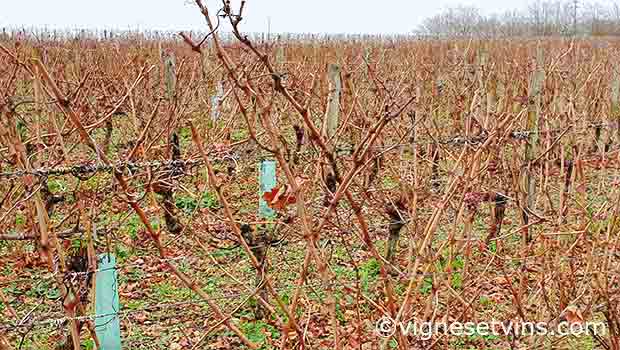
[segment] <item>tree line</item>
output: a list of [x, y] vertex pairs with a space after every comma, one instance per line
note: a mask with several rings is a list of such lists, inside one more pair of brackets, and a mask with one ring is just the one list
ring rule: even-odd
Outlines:
[[459, 6], [446, 9], [440, 13], [425, 19], [415, 31], [417, 35], [430, 36], [462, 37], [473, 36], [493, 37], [510, 36], [559, 36], [590, 35], [594, 36], [615, 35], [620, 35], [620, 5], [614, 2], [607, 3], [587, 2], [576, 0], [536, 0], [529, 3], [525, 9], [514, 9], [488, 15], [483, 14], [481, 10], [474, 6]]

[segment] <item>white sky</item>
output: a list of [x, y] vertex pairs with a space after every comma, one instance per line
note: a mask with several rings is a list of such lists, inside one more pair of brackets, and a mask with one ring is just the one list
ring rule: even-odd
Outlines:
[[[271, 32], [322, 33], [406, 33], [412, 31], [425, 18], [433, 15], [445, 8], [460, 4], [478, 6], [485, 13], [500, 12], [506, 9], [525, 8], [528, 0], [472, 0], [466, 1], [450, 0], [257, 0], [247, 0], [243, 29], [248, 32], [266, 32], [268, 19], [271, 18]], [[193, 1], [189, 0], [0, 0], [0, 27], [47, 27], [53, 29], [120, 29], [183, 30], [206, 30], [206, 25]], [[218, 9], [222, 0], [202, 0], [212, 9]], [[237, 6], [241, 0], [232, 0], [233, 4]]]

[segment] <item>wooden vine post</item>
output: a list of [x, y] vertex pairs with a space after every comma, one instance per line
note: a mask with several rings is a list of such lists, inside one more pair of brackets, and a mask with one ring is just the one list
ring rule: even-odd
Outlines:
[[334, 138], [337, 132], [340, 116], [340, 100], [342, 92], [341, 69], [338, 64], [330, 64], [328, 68], [329, 92], [327, 110], [325, 120], [325, 133], [327, 137], [332, 143], [335, 148], [336, 144]]
[[487, 71], [488, 53], [485, 47], [482, 47], [478, 50], [476, 58], [475, 77], [478, 87], [475, 96], [475, 101], [473, 101], [471, 111], [478, 120], [482, 120], [483, 126], [488, 129], [489, 125], [489, 118], [487, 106], [487, 101], [488, 97], [487, 90]]
[[[615, 118], [616, 126], [616, 134], [617, 142], [620, 146], [620, 73], [614, 69], [613, 72], [613, 76], [611, 86], [611, 116], [612, 122]], [[613, 137], [610, 132], [608, 144], [613, 144]]]
[[224, 88], [223, 81], [220, 80], [216, 86], [215, 94], [211, 98], [211, 121], [216, 122], [220, 119], [224, 93]]
[[[567, 221], [566, 215], [568, 210], [569, 197], [572, 183], [574, 163], [573, 150], [573, 146], [575, 143], [575, 136], [569, 134], [566, 138], [567, 142], [560, 145], [559, 149], [560, 165], [560, 172], [561, 176], [564, 180], [563, 187], [559, 197], [559, 210], [558, 225], [565, 224]], [[564, 114], [571, 117], [573, 110], [567, 82], [561, 81], [556, 89], [556, 99], [557, 109], [556, 113]], [[554, 127], [557, 128], [562, 127], [561, 123], [554, 123]], [[558, 241], [562, 241], [562, 237], [558, 237]], [[574, 119], [570, 118], [568, 119], [572, 121]]]
[[281, 74], [285, 61], [285, 53], [283, 45], [279, 45], [276, 49], [276, 68]]
[[[159, 195], [157, 201], [164, 214], [164, 220], [166, 224], [167, 231], [171, 234], [177, 235], [181, 233], [184, 228], [177, 216], [177, 211], [174, 196], [174, 185], [165, 179], [157, 178], [152, 185], [153, 192]], [[170, 52], [166, 52], [163, 57], [164, 73], [164, 81], [166, 94], [169, 104], [170, 115], [173, 115], [175, 107], [177, 91], [176, 62], [174, 53]], [[169, 142], [169, 150], [171, 161], [177, 161], [181, 160], [181, 148], [177, 130], [170, 133]], [[178, 166], [173, 166], [172, 174], [177, 175], [182, 172], [182, 168]]]
[[[339, 64], [328, 64], [328, 75], [329, 93], [327, 103], [326, 111], [323, 123], [323, 133], [326, 139], [330, 143], [335, 155], [337, 148], [336, 135], [338, 130], [340, 119], [340, 98], [342, 93], [341, 70]], [[323, 178], [328, 190], [323, 205], [328, 206], [337, 187], [336, 176], [331, 166], [323, 166]]]
[[[176, 59], [174, 53], [169, 50], [160, 51], [160, 52], [162, 56], [164, 77], [164, 83], [165, 95], [167, 99], [169, 108], [168, 112], [171, 117], [173, 116], [176, 102], [176, 85], [177, 81], [176, 72]], [[170, 137], [172, 133], [170, 129], [171, 125], [168, 122], [167, 128], [167, 132], [166, 134]]]
[[369, 47], [365, 47], [364, 49], [364, 53], [363, 58], [365, 64], [364, 67], [364, 74], [368, 82], [369, 78], [369, 69], [371, 62], [371, 50]]
[[176, 84], [177, 82], [175, 70], [176, 68], [176, 61], [175, 56], [173, 52], [166, 52], [164, 59], [164, 70], [165, 86], [166, 96], [171, 103], [174, 101], [176, 94]]
[[[38, 143], [42, 145], [41, 132], [41, 125], [50, 125], [50, 123], [42, 123], [43, 111], [44, 104], [43, 103], [43, 93], [41, 84], [39, 79], [34, 78], [32, 82], [33, 86], [34, 108], [36, 112], [36, 118], [35, 133]], [[42, 59], [40, 50], [43, 50], [39, 48], [34, 50], [33, 59]], [[32, 71], [36, 74], [38, 74], [36, 68]]]
[[541, 108], [543, 85], [545, 77], [543, 48], [538, 44], [536, 52], [536, 67], [530, 80], [528, 91], [528, 108], [526, 129], [530, 132], [528, 141], [525, 146], [524, 162], [526, 166], [523, 171], [524, 185], [524, 197], [522, 202], [523, 210], [523, 244], [527, 244], [531, 239], [530, 230], [528, 226], [530, 219], [530, 210], [534, 210], [536, 195], [536, 182], [532, 168], [539, 140], [539, 126], [541, 114]]
[[209, 54], [211, 50], [210, 49], [210, 41], [206, 43], [207, 45], [200, 50], [201, 66], [201, 70], [203, 78], [205, 82], [208, 80], [210, 74], [209, 70], [211, 67], [209, 63], [210, 56]]
[[487, 84], [486, 93], [486, 121], [487, 119], [486, 128], [494, 128], [496, 124], [496, 114], [499, 109], [497, 96], [498, 98], [498, 80], [491, 67], [488, 73], [486, 84]]

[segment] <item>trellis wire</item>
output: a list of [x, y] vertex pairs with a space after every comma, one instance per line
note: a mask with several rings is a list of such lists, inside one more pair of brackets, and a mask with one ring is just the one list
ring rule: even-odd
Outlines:
[[[21, 170], [10, 172], [4, 172], [0, 173], [0, 178], [16, 178], [30, 175], [40, 177], [66, 175], [86, 174], [102, 172], [119, 171], [125, 170], [134, 171], [138, 169], [163, 167], [170, 168], [177, 168], [185, 166], [193, 166], [202, 164], [205, 161], [198, 159], [193, 160], [179, 160], [157, 161], [133, 162], [117, 162], [111, 165], [103, 164], [78, 164], [64, 167], [48, 168], [37, 168], [29, 171]], [[231, 156], [226, 158], [234, 159]]]
[[[171, 303], [166, 303], [156, 304], [138, 309], [129, 310], [112, 313], [102, 314], [91, 314], [82, 316], [72, 317], [47, 318], [42, 320], [26, 322], [25, 320], [21, 320], [18, 324], [8, 325], [0, 325], [0, 331], [14, 331], [31, 328], [37, 326], [50, 326], [61, 327], [65, 322], [72, 321], [76, 321], [80, 322], [89, 320], [92, 321], [98, 318], [102, 318], [112, 316], [124, 316], [135, 313], [147, 311], [158, 308], [176, 307], [190, 305], [204, 305], [213, 302], [225, 300], [235, 299], [240, 297], [247, 296], [247, 294], [241, 293], [233, 293], [235, 294], [213, 297], [208, 299]], [[312, 288], [321, 286], [321, 284], [305, 284], [304, 288]], [[294, 286], [290, 286], [285, 288], [281, 288], [280, 291], [290, 290], [296, 287]], [[248, 295], [252, 295], [255, 293], [253, 292]]]
[[[78, 164], [70, 166], [51, 168], [39, 168], [28, 171], [24, 170], [20, 170], [8, 172], [0, 172], [0, 178], [17, 178], [31, 175], [40, 177], [66, 175], [87, 174], [101, 172], [118, 171], [125, 170], [134, 171], [138, 169], [158, 167], [176, 167], [201, 165], [205, 162], [200, 159], [185, 160], [150, 161], [138, 162], [126, 162], [120, 161], [111, 165], [101, 164]], [[488, 137], [488, 133], [484, 132], [481, 135], [471, 137], [457, 136], [448, 139], [406, 143], [373, 147], [373, 149], [378, 151], [401, 147], [409, 146], [413, 144], [419, 145], [438, 144], [453, 146], [478, 145], [486, 141]], [[551, 129], [535, 131], [525, 130], [514, 131], [509, 134], [510, 138], [517, 140], [525, 141], [533, 134], [538, 134], [553, 133], [565, 131], [565, 129]], [[580, 128], [572, 128], [573, 130], [582, 131], [595, 128], [616, 129], [620, 127], [617, 123], [602, 123], [600, 124], [593, 124]], [[341, 146], [336, 148], [336, 152], [351, 152], [354, 148]], [[235, 161], [239, 160], [237, 155], [228, 155], [217, 159], [222, 160], [229, 159]]]

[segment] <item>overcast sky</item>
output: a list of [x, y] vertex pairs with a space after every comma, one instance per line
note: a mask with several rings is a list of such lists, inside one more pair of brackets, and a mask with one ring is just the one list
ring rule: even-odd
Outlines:
[[[472, 0], [465, 2], [453, 0], [288, 0], [247, 0], [243, 30], [250, 32], [266, 32], [269, 17], [271, 19], [271, 32], [322, 33], [406, 33], [412, 31], [425, 18], [433, 15], [446, 8], [460, 4], [477, 6], [485, 13], [500, 12], [505, 9], [525, 8], [528, 0]], [[57, 29], [127, 29], [178, 30], [205, 30], [205, 24], [193, 1], [187, 0], [3, 0], [0, 12], [0, 27], [45, 27]], [[221, 5], [221, 0], [204, 0], [212, 10]], [[232, 0], [233, 4], [238, 4], [240, 0]]]

